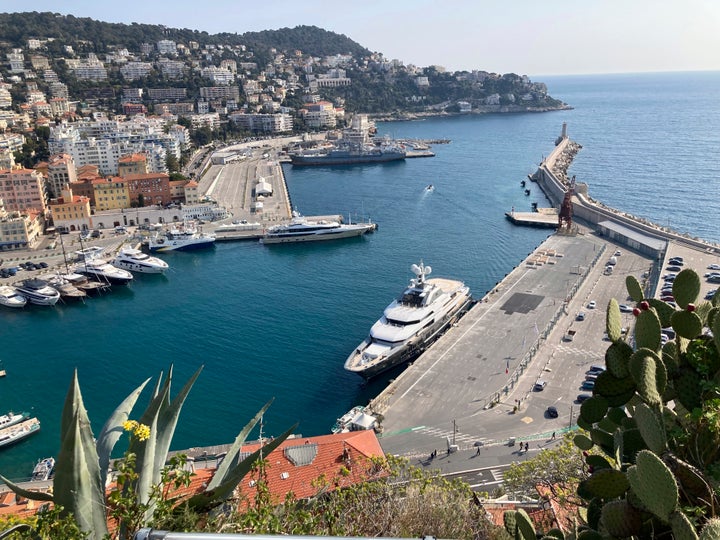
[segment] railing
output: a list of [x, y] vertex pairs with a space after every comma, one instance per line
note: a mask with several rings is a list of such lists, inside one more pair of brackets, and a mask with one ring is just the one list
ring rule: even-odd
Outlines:
[[[212, 540], [217, 539], [256, 540], [357, 540], [360, 538], [372, 538], [372, 540], [403, 540], [399, 538], [389, 537], [353, 537], [331, 536], [309, 536], [293, 535], [241, 534], [205, 533], [180, 533], [165, 531], [154, 530], [147, 528], [143, 528], [134, 535], [134, 540]], [[421, 540], [437, 540], [432, 536], [424, 536]]]

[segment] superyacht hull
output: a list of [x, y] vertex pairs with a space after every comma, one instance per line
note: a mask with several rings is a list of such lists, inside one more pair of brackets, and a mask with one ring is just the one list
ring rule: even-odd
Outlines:
[[344, 366], [346, 370], [357, 374], [366, 379], [370, 379], [387, 371], [410, 361], [418, 357], [435, 341], [444, 333], [447, 328], [464, 314], [473, 302], [468, 287], [462, 287], [452, 298], [443, 311], [430, 323], [418, 330], [413, 336], [394, 347], [389, 347], [380, 355], [372, 359], [365, 359], [364, 355], [371, 343], [371, 337], [366, 338], [353, 352], [346, 361]]
[[299, 232], [295, 233], [291, 232], [287, 233], [271, 234], [264, 236], [261, 240], [263, 244], [274, 244], [304, 242], [310, 242], [334, 240], [359, 236], [375, 230], [375, 224], [359, 224], [336, 229], [330, 229], [326, 231], [310, 233], [305, 233]]

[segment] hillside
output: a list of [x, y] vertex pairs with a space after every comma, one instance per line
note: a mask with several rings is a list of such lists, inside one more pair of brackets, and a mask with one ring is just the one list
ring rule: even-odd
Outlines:
[[281, 50], [300, 50], [313, 56], [322, 56], [340, 54], [367, 55], [369, 51], [347, 37], [312, 26], [302, 26], [257, 32], [209, 34], [195, 30], [170, 28], [161, 25], [108, 23], [91, 19], [46, 12], [42, 13], [0, 13], [0, 42], [6, 42], [9, 47], [24, 47], [30, 38], [48, 38], [59, 41], [64, 45], [79, 45], [92, 37], [95, 53], [103, 53], [117, 47], [139, 50], [141, 44], [166, 39], [182, 42], [194, 41], [206, 44], [244, 45], [250, 49], [257, 49], [261, 52], [274, 48]]

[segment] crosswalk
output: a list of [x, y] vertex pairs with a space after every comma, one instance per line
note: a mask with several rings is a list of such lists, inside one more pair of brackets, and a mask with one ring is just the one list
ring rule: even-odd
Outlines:
[[[455, 443], [462, 449], [466, 449], [475, 446], [476, 441], [483, 443], [487, 440], [471, 434], [463, 433], [459, 431], [455, 433], [454, 439]], [[453, 435], [452, 430], [446, 430], [435, 427], [424, 427], [416, 431], [430, 435], [439, 439], [453, 441]]]
[[574, 357], [579, 357], [585, 360], [603, 360], [605, 355], [604, 350], [586, 350], [571, 346], [573, 345], [560, 344], [555, 347], [555, 351], [564, 355], [571, 355]]

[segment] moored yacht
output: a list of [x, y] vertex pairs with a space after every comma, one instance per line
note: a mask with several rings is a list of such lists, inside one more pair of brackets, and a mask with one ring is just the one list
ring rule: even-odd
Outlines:
[[74, 268], [74, 272], [81, 274], [101, 282], [106, 282], [112, 284], [129, 284], [133, 279], [133, 275], [126, 270], [117, 268], [103, 259], [97, 258], [93, 258], [77, 264]]
[[60, 293], [55, 289], [48, 285], [47, 281], [40, 279], [34, 278], [25, 280], [14, 285], [18, 292], [28, 300], [31, 304], [51, 306], [56, 304], [60, 298]]
[[159, 258], [150, 256], [138, 249], [127, 247], [121, 249], [112, 262], [113, 266], [133, 272], [146, 273], [162, 273], [169, 268], [167, 263]]
[[110, 287], [109, 283], [102, 281], [98, 281], [91, 279], [84, 275], [69, 271], [63, 274], [57, 274], [57, 277], [62, 280], [69, 282], [71, 285], [87, 294], [94, 294], [102, 292], [106, 290]]
[[84, 299], [88, 294], [83, 290], [77, 287], [64, 277], [58, 274], [47, 276], [47, 280], [48, 284], [59, 292], [62, 300], [69, 299]]
[[9, 427], [26, 420], [30, 417], [29, 413], [25, 412], [18, 413], [10, 412], [0, 416], [0, 429]]
[[372, 327], [369, 335], [350, 355], [345, 363], [345, 369], [358, 374], [367, 379], [419, 356], [432, 342], [436, 340], [449, 325], [463, 314], [472, 301], [469, 289], [463, 282], [444, 278], [426, 279], [431, 272], [431, 268], [422, 264], [411, 266], [415, 277], [400, 296], [385, 308], [383, 315]]
[[7, 285], [0, 286], [0, 305], [13, 308], [21, 308], [25, 306], [28, 300], [22, 295], [21, 295], [15, 287]]
[[260, 242], [266, 244], [271, 244], [316, 241], [331, 240], [359, 236], [377, 229], [377, 225], [373, 222], [344, 224], [337, 221], [325, 220], [313, 221], [301, 216], [295, 216], [289, 223], [274, 226], [268, 229]]
[[151, 251], [185, 251], [206, 248], [213, 246], [216, 239], [214, 235], [198, 231], [192, 226], [186, 225], [181, 228], [174, 227], [164, 232], [158, 232], [155, 236], [151, 236], [148, 241], [148, 246]]
[[17, 442], [39, 431], [40, 429], [40, 421], [36, 418], [30, 418], [12, 426], [0, 429], [0, 447], [8, 446]]

